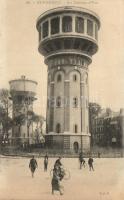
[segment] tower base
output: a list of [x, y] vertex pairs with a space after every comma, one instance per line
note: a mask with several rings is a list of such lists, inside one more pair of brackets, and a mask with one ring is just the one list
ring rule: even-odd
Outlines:
[[46, 144], [47, 148], [52, 149], [50, 150], [55, 150], [57, 152], [62, 152], [66, 153], [67, 152], [74, 153], [78, 153], [82, 151], [85, 152], [89, 152], [90, 150], [90, 134], [75, 134], [77, 135], [73, 134], [69, 134], [65, 133], [66, 134], [60, 134], [50, 133], [45, 136], [46, 138]]

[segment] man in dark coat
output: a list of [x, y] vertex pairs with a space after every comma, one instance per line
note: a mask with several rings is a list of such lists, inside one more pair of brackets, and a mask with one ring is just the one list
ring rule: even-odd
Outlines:
[[90, 156], [88, 160], [89, 169], [90, 171], [93, 170], [94, 172], [93, 163], [93, 158]]
[[79, 155], [80, 168], [81, 170], [83, 164], [84, 168], [85, 166], [85, 161], [83, 157], [83, 153], [81, 151]]
[[33, 155], [31, 161], [30, 159], [29, 167], [31, 171], [32, 175], [32, 179], [34, 176], [35, 169], [39, 166], [38, 165], [36, 160]]
[[47, 153], [44, 157], [44, 171], [47, 171], [48, 161], [48, 157]]
[[62, 165], [61, 161], [61, 157], [59, 157], [55, 162], [54, 166], [56, 166], [61, 167]]

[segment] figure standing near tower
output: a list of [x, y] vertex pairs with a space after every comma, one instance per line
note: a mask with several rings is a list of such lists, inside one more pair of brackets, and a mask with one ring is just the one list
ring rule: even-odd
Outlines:
[[90, 156], [88, 160], [89, 170], [92, 171], [90, 170], [94, 171], [93, 162], [93, 158]]
[[48, 163], [48, 157], [47, 153], [44, 157], [44, 171], [47, 171]]
[[30, 159], [29, 167], [31, 171], [32, 177], [33, 178], [34, 177], [34, 173], [36, 169], [37, 167], [38, 169], [38, 165], [36, 160], [33, 155], [31, 161]]
[[83, 157], [83, 153], [81, 151], [79, 155], [80, 168], [81, 170], [82, 166], [85, 167], [85, 161]]
[[58, 167], [62, 166], [61, 159], [63, 158], [59, 157], [55, 162], [54, 166], [58, 166]]

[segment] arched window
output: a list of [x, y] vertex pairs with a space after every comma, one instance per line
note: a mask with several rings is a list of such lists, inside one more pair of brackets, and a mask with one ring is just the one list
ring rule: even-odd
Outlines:
[[73, 99], [73, 107], [75, 107], [75, 109], [78, 105], [78, 99], [79, 98], [75, 97]]
[[48, 21], [47, 21], [43, 23], [43, 35], [42, 33], [43, 37], [44, 38], [48, 36]]
[[75, 73], [73, 76], [73, 81], [76, 82], [77, 80], [77, 75]]
[[76, 123], [74, 126], [74, 133], [77, 133], [78, 131], [78, 127]]
[[57, 107], [61, 107], [61, 97], [59, 97], [61, 96], [57, 97], [56, 101], [56, 105]]
[[91, 36], [93, 36], [93, 22], [91, 20], [87, 20], [87, 34]]
[[80, 17], [76, 17], [76, 22], [75, 26], [76, 32], [81, 33], [85, 32], [84, 31], [84, 19]]
[[53, 18], [51, 21], [51, 34], [55, 34], [59, 33], [59, 17], [55, 17], [57, 18]]
[[62, 78], [61, 74], [58, 74], [57, 78], [57, 82], [61, 82]]
[[72, 17], [70, 16], [64, 16], [62, 22], [62, 31], [65, 32], [72, 32]]
[[61, 125], [58, 123], [56, 126], [56, 133], [60, 133], [61, 131]]
[[73, 146], [74, 148], [74, 152], [77, 153], [78, 153], [79, 149], [79, 145], [78, 142], [74, 142]]

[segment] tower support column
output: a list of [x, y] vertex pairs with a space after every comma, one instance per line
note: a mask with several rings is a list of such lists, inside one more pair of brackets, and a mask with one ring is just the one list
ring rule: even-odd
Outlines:
[[64, 128], [65, 133], [68, 133], [69, 131], [69, 125], [70, 127], [69, 118], [70, 120], [69, 113], [70, 112], [69, 109], [70, 100], [69, 95], [69, 83], [70, 85], [69, 80], [65, 80], [65, 89], [64, 104], [65, 104], [64, 111], [65, 111], [64, 116], [64, 121], [65, 119], [64, 124], [65, 127]]

